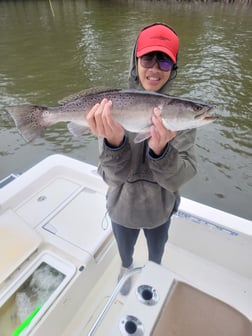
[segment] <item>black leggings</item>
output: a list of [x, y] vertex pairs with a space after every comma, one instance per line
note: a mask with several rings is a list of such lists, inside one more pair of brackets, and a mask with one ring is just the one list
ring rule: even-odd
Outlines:
[[[125, 227], [116, 223], [112, 222], [112, 226], [115, 238], [116, 239], [118, 248], [122, 263], [122, 266], [128, 268], [132, 264], [133, 260], [134, 247], [136, 243], [140, 230], [141, 229], [133, 229]], [[148, 249], [148, 259], [156, 263], [160, 264], [164, 251], [165, 245], [168, 239], [168, 231], [170, 224], [170, 219], [160, 226], [156, 228], [152, 229], [143, 229], [146, 238]]]

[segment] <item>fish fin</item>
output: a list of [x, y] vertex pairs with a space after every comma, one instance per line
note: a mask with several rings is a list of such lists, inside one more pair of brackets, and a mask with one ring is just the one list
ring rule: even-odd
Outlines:
[[81, 125], [78, 124], [73, 122], [71, 122], [67, 124], [67, 127], [69, 131], [73, 136], [77, 137], [88, 131], [89, 129], [88, 127]]
[[120, 89], [111, 88], [105, 87], [97, 87], [95, 88], [91, 88], [85, 89], [79, 92], [75, 93], [63, 98], [59, 101], [58, 100], [58, 104], [63, 105], [71, 101], [78, 99], [82, 97], [86, 97], [86, 96], [104, 92], [116, 91], [120, 91]]
[[47, 107], [28, 104], [21, 105], [16, 105], [7, 107], [8, 112], [13, 119], [15, 123], [16, 127], [26, 142], [30, 142], [41, 135], [45, 127], [42, 123], [43, 119], [42, 115], [43, 111], [47, 109]]
[[134, 139], [134, 143], [139, 143], [144, 141], [149, 138], [150, 138], [151, 134], [150, 135], [150, 130], [148, 127], [148, 130], [141, 131], [141, 132], [137, 134], [137, 135]]

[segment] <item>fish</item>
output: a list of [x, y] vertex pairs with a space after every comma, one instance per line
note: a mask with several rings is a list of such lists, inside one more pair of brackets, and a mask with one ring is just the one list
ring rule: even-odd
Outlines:
[[27, 143], [41, 136], [44, 130], [52, 125], [62, 122], [67, 122], [67, 128], [73, 136], [80, 136], [89, 130], [88, 124], [86, 118], [87, 114], [96, 103], [100, 103], [104, 97], [112, 101], [112, 116], [115, 121], [122, 125], [125, 130], [137, 134], [134, 141], [138, 143], [150, 138], [150, 129], [152, 122], [153, 109], [156, 107], [160, 108], [163, 125], [168, 129], [174, 131], [178, 131], [195, 128], [208, 124], [216, 120], [217, 116], [208, 114], [215, 106], [205, 103], [154, 92], [128, 89], [113, 89], [93, 88], [84, 90], [76, 94], [74, 94], [59, 101], [57, 106], [50, 107], [42, 105], [25, 104], [9, 106], [7, 110], [13, 119], [18, 130]]

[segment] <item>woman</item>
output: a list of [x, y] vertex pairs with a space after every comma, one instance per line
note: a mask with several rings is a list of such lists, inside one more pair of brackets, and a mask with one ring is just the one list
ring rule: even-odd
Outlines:
[[[94, 106], [88, 115], [89, 126], [94, 134], [100, 137], [100, 161], [98, 170], [104, 180], [108, 184], [107, 207], [112, 222], [112, 226], [122, 263], [119, 278], [132, 266], [134, 248], [140, 229], [144, 230], [148, 248], [148, 259], [160, 265], [168, 237], [168, 232], [171, 216], [178, 206], [179, 202], [178, 189], [196, 174], [196, 161], [194, 152], [195, 130], [189, 130], [177, 132], [169, 131], [163, 126], [158, 107], [154, 109], [152, 119], [151, 138], [136, 145], [133, 140], [136, 135], [126, 131], [112, 119], [111, 113], [113, 106], [111, 101], [104, 99], [101, 103]], [[177, 58], [179, 47], [179, 40], [175, 31], [170, 27], [161, 23], [155, 23], [144, 28], [138, 36], [132, 55], [129, 79], [129, 88], [166, 93], [171, 81], [176, 77], [177, 67]], [[130, 289], [130, 281], [127, 281], [121, 291], [122, 295], [127, 295]]]

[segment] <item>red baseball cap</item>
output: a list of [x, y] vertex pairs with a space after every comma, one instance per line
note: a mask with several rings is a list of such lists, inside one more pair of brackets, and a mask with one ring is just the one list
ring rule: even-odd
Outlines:
[[139, 57], [151, 52], [158, 51], [162, 52], [169, 56], [176, 65], [177, 59], [177, 55], [179, 47], [179, 39], [177, 35], [173, 29], [166, 25], [157, 23], [157, 24], [152, 25], [145, 28], [140, 32], [137, 42], [136, 56]]

